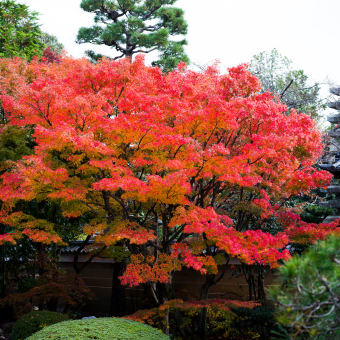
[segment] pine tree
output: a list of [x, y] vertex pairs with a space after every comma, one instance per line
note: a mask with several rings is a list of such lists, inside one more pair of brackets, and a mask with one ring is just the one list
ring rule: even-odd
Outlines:
[[[77, 43], [91, 43], [99, 45], [107, 45], [117, 50], [120, 54], [112, 59], [117, 59], [123, 57], [131, 57], [135, 54], [140, 53], [149, 53], [157, 50], [160, 54], [159, 60], [152, 64], [159, 66], [165, 71], [169, 71], [177, 66], [180, 61], [188, 62], [188, 58], [184, 52], [185, 40], [170, 40], [171, 36], [185, 35], [187, 32], [187, 24], [184, 18], [184, 14], [183, 10], [172, 6], [177, 0], [88, 0], [82, 0], [81, 7], [84, 11], [95, 13], [95, 24], [91, 27], [84, 27], [80, 28], [77, 38]], [[92, 51], [86, 53], [94, 60], [99, 59], [102, 55], [97, 54]]]

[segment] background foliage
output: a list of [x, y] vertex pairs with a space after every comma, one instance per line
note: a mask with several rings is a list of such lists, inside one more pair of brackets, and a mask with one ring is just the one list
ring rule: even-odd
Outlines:
[[267, 52], [262, 52], [252, 57], [250, 64], [250, 71], [260, 80], [263, 91], [268, 91], [279, 97], [281, 102], [287, 105], [288, 110], [295, 109], [299, 112], [303, 112], [315, 119], [320, 119], [320, 111], [326, 108], [326, 103], [320, 96], [320, 85], [317, 83], [312, 83], [308, 77], [302, 69], [293, 69], [291, 60], [281, 54], [275, 48], [271, 51]]

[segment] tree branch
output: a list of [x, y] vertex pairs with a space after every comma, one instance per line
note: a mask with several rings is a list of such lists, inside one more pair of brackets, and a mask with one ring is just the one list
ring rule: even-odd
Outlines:
[[292, 84], [294, 82], [293, 78], [289, 83], [284, 89], [281, 93], [280, 96], [281, 100], [282, 98], [286, 92]]

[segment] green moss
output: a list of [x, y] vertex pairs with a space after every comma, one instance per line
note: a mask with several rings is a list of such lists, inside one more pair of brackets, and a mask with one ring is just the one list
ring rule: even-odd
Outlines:
[[98, 318], [96, 319], [90, 319], [67, 321], [47, 327], [29, 337], [27, 340], [67, 340], [71, 339], [76, 340], [88, 340], [90, 339], [103, 340], [166, 340], [170, 338], [162, 333], [162, 332], [147, 325], [125, 319], [113, 318]]
[[33, 311], [23, 316], [19, 319], [17, 321], [14, 325], [12, 330], [11, 339], [14, 340], [21, 340], [25, 339], [31, 335], [47, 326], [63, 321], [68, 320], [68, 316], [60, 313], [48, 311]]

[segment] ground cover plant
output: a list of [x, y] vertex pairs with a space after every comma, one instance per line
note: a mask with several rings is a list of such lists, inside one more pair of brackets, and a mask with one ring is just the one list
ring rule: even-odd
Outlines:
[[115, 318], [98, 318], [96, 319], [90, 319], [66, 321], [61, 323], [55, 324], [45, 328], [29, 337], [28, 340], [67, 340], [71, 339], [84, 340], [90, 339], [105, 340], [111, 339], [114, 340], [133, 340], [137, 339], [150, 340], [166, 340], [170, 338], [160, 331], [149, 326], [141, 323], [123, 319]]
[[173, 296], [172, 277], [174, 272], [189, 267], [209, 275], [208, 288], [218, 280], [217, 266], [234, 256], [251, 269], [247, 272], [250, 298], [264, 300], [263, 269], [265, 265], [276, 268], [281, 260], [291, 257], [286, 247], [289, 242], [313, 242], [339, 229], [337, 222], [317, 225], [304, 222], [284, 204], [290, 197], [328, 184], [331, 176], [328, 172], [319, 171], [312, 166], [322, 152], [321, 135], [311, 118], [293, 111], [286, 116], [286, 107], [269, 93], [259, 94], [260, 83], [242, 64], [221, 75], [213, 66], [202, 72], [189, 71], [183, 63], [174, 71], [164, 75], [159, 68], [146, 67], [141, 57], [132, 60], [126, 59], [117, 61], [103, 60], [97, 64], [70, 58], [54, 63], [2, 59], [0, 71], [1, 100], [7, 124], [21, 127], [34, 126], [35, 153], [9, 163], [0, 183], [1, 221], [10, 231], [0, 236], [1, 243], [14, 242], [24, 236], [39, 244], [65, 244], [54, 222], [33, 216], [21, 209], [21, 202], [54, 202], [59, 206], [64, 217], [72, 219], [86, 214], [90, 217], [83, 226], [84, 243], [92, 239], [104, 248], [118, 244], [129, 260], [120, 279], [122, 284], [132, 286], [146, 284], [156, 305], [163, 303]]

